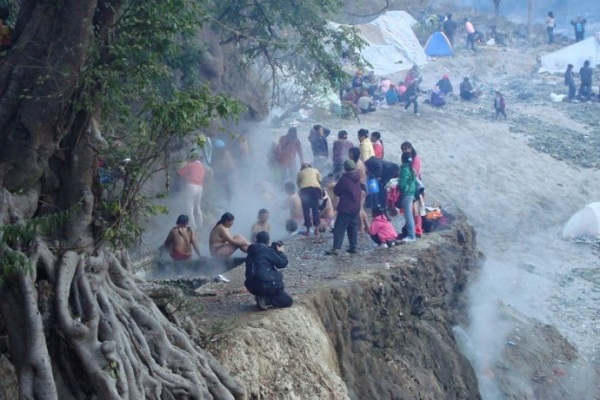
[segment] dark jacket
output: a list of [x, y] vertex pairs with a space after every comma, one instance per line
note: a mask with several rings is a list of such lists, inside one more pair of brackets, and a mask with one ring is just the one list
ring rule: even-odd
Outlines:
[[575, 86], [575, 82], [573, 70], [572, 69], [570, 70], [568, 69], [565, 73], [564, 81], [565, 85], [570, 86]]
[[375, 177], [379, 179], [381, 188], [388, 182], [393, 178], [398, 176], [400, 168], [398, 164], [386, 160], [375, 158], [377, 157], [372, 157], [364, 162], [367, 169], [367, 173], [369, 177]]
[[351, 214], [357, 214], [360, 212], [362, 191], [360, 183], [360, 174], [358, 170], [355, 170], [343, 173], [339, 180], [334, 187], [334, 194], [339, 197], [339, 202], [337, 208], [338, 213]]
[[470, 82], [471, 81], [462, 81], [460, 85], [460, 94], [461, 96], [466, 93], [471, 93], [473, 90], [473, 88]]
[[443, 22], [443, 29], [445, 33], [449, 36], [453, 36], [457, 28], [457, 24], [454, 20], [450, 19], [447, 20]]
[[582, 85], [583, 84], [591, 85], [592, 84], [593, 70], [591, 67], [587, 67], [583, 66], [582, 68], [581, 66], [579, 73]]
[[309, 135], [309, 141], [311, 145], [311, 149], [314, 157], [322, 156], [323, 157], [328, 157], [329, 154], [327, 138], [330, 134], [331, 130], [327, 128], [323, 128], [323, 137], [318, 132], [311, 128]]
[[437, 83], [437, 85], [442, 92], [446, 95], [452, 92], [453, 91], [453, 87], [451, 81], [448, 79], [440, 79]]
[[285, 268], [288, 264], [287, 256], [283, 253], [276, 250], [271, 247], [261, 243], [249, 245], [248, 251], [248, 255], [246, 259], [246, 270], [245, 272], [246, 280], [245, 284], [251, 293], [257, 295], [251, 288], [263, 289], [268, 288], [276, 289], [283, 288], [283, 275], [278, 269]]

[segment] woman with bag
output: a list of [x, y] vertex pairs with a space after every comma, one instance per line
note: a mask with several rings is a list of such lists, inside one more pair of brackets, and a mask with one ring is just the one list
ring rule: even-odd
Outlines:
[[[419, 191], [416, 195], [415, 202], [413, 206], [413, 213], [415, 228], [415, 233], [417, 238], [421, 237], [423, 233], [422, 222], [422, 213], [425, 209], [424, 200], [424, 188], [422, 183]], [[401, 152], [410, 154], [412, 161], [411, 165], [416, 178], [421, 182], [421, 158], [418, 156], [416, 151], [410, 142], [406, 141], [401, 144]]]

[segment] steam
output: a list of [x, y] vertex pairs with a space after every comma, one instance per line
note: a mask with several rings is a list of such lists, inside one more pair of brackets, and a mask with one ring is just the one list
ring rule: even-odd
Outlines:
[[[202, 205], [205, 222], [203, 227], [199, 230], [198, 243], [201, 253], [208, 256], [208, 234], [223, 212], [231, 212], [235, 217], [234, 224], [230, 230], [232, 234], [239, 234], [250, 239], [252, 224], [256, 222], [259, 209], [265, 208], [269, 211], [270, 235], [272, 240], [284, 240], [289, 236], [284, 226], [290, 212], [282, 207], [286, 196], [283, 186], [273, 180], [273, 172], [267, 167], [269, 154], [272, 145], [277, 138], [272, 133], [266, 134], [267, 127], [259, 123], [245, 129], [244, 137], [250, 144], [251, 153], [248, 159], [236, 159], [234, 168], [229, 177], [232, 194], [230, 202], [220, 198], [215, 194], [220, 191], [222, 184], [218, 179], [207, 179], [204, 184]], [[156, 252], [164, 241], [170, 229], [174, 226], [178, 215], [186, 213], [182, 191], [174, 191], [160, 203], [168, 209], [168, 214], [154, 217], [149, 223], [143, 237], [143, 245], [139, 251], [140, 255]], [[209, 204], [217, 209], [214, 216], [207, 213]], [[238, 140], [235, 136], [228, 141], [228, 147], [233, 147], [233, 141]], [[244, 256], [238, 250], [233, 256]], [[286, 128], [281, 128], [281, 135], [286, 134]], [[236, 131], [244, 128], [237, 126]], [[304, 151], [308, 149], [304, 143]]]

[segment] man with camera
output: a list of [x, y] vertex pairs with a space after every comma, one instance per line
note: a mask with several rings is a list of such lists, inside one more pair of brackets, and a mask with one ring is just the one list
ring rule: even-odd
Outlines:
[[256, 233], [256, 244], [253, 244], [248, 247], [248, 255], [246, 259], [245, 286], [249, 292], [255, 296], [257, 305], [262, 311], [274, 307], [290, 307], [293, 303], [293, 299], [284, 291], [283, 274], [278, 270], [287, 267], [288, 263], [287, 256], [283, 253], [284, 247], [282, 242], [274, 242], [269, 246], [270, 238], [268, 232], [263, 231]]

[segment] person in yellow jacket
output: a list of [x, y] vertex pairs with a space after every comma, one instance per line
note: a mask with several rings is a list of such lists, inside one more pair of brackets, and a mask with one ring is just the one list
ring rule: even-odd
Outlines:
[[369, 130], [362, 128], [358, 131], [358, 135], [360, 154], [360, 158], [363, 162], [376, 155], [375, 154], [372, 143], [369, 137]]
[[301, 168], [297, 175], [297, 184], [302, 205], [304, 224], [306, 227], [306, 236], [309, 236], [311, 226], [314, 227], [314, 236], [319, 237], [320, 216], [319, 209], [320, 200], [322, 193], [321, 182], [322, 178], [318, 169], [314, 168], [308, 163], [302, 163]]

